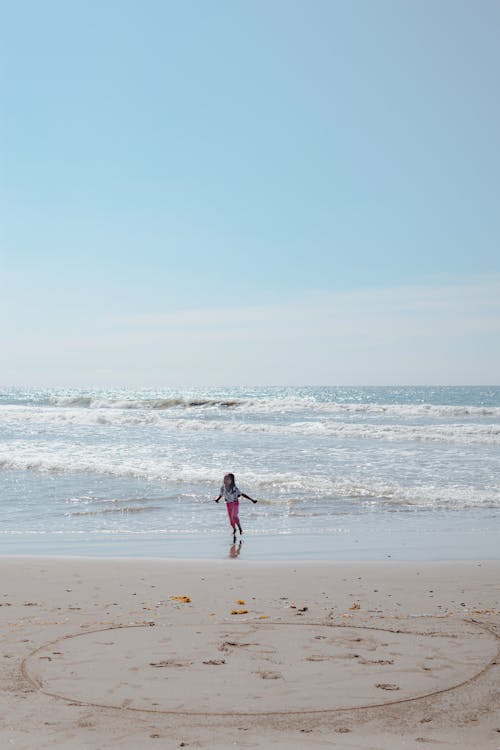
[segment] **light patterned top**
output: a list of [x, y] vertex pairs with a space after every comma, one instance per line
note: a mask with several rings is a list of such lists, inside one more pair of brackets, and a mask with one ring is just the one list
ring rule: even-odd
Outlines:
[[230, 503], [234, 502], [239, 499], [242, 493], [235, 484], [229, 491], [224, 484], [222, 485], [220, 491], [220, 496], [224, 499], [226, 503]]

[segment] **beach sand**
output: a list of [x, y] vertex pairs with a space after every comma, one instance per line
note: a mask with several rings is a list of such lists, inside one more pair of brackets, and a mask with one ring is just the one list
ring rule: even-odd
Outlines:
[[250, 562], [239, 559], [206, 562], [185, 560], [0, 557], [0, 624], [1, 630], [0, 747], [5, 748], [82, 748], [91, 750], [161, 748], [338, 748], [368, 750], [411, 748], [500, 748], [500, 561], [478, 562]]

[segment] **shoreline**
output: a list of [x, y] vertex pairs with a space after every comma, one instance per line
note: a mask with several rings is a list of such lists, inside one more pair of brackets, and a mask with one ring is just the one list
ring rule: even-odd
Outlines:
[[195, 568], [206, 565], [213, 566], [236, 565], [247, 568], [295, 568], [318, 568], [322, 569], [346, 567], [351, 568], [359, 567], [365, 570], [373, 566], [418, 569], [428, 567], [444, 568], [462, 566], [498, 566], [500, 574], [500, 558], [474, 558], [427, 560], [402, 560], [390, 558], [380, 559], [313, 559], [245, 560], [237, 557], [237, 562], [230, 558], [205, 558], [163, 557], [148, 556], [138, 557], [119, 555], [114, 556], [78, 555], [0, 554], [0, 567], [5, 564], [28, 562], [37, 564], [50, 563], [80, 563], [92, 565], [122, 564], [136, 567], [140, 565], [168, 566], [181, 567], [185, 565]]
[[76, 533], [34, 533], [0, 534], [0, 558], [11, 555], [74, 556], [88, 557], [145, 559], [214, 560], [237, 556], [242, 559], [274, 562], [278, 560], [356, 561], [361, 560], [366, 562], [389, 559], [419, 562], [425, 561], [450, 560], [500, 559], [500, 539], [498, 531], [498, 512], [490, 512], [471, 517], [451, 514], [437, 523], [435, 516], [425, 517], [426, 525], [421, 522], [412, 526], [412, 517], [388, 527], [382, 522], [375, 526], [352, 522], [333, 533], [264, 533], [250, 529], [233, 545], [233, 535], [223, 528], [218, 532], [196, 533], [156, 533], [150, 532], [110, 534]]
[[447, 746], [497, 750], [499, 745], [500, 609], [500, 561], [312, 561], [218, 560], [24, 556], [0, 556], [0, 631], [2, 635], [0, 740], [12, 747], [104, 750], [188, 746], [211, 749], [239, 746], [293, 748], [334, 746], [372, 750]]

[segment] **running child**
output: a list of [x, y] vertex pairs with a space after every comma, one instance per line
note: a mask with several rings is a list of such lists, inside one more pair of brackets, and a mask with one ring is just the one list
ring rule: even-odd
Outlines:
[[223, 484], [221, 487], [219, 495], [215, 500], [217, 504], [222, 497], [225, 501], [230, 523], [232, 527], [234, 537], [236, 534], [236, 526], [241, 534], [243, 533], [239, 518], [239, 497], [243, 497], [255, 504], [258, 502], [246, 494], [241, 492], [235, 484], [235, 479], [234, 474], [229, 473], [224, 476]]

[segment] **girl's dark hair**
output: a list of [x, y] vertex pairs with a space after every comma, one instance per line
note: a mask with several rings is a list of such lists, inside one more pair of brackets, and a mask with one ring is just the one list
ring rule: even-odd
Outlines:
[[227, 473], [224, 477], [224, 479], [229, 478], [231, 479], [232, 486], [236, 485], [235, 484], [235, 477], [233, 473]]

